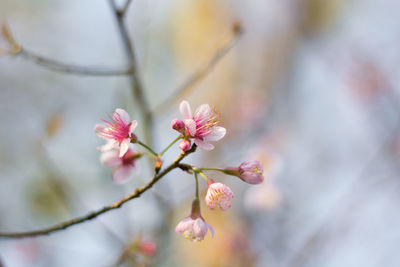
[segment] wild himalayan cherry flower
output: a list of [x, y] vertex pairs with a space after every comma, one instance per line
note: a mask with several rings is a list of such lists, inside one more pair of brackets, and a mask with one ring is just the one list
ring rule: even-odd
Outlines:
[[136, 159], [142, 154], [135, 152], [129, 145], [127, 152], [120, 159], [119, 154], [119, 150], [115, 149], [102, 153], [100, 160], [105, 166], [113, 168], [113, 172], [112, 177], [113, 181], [117, 183], [121, 183], [127, 180], [131, 174], [134, 169], [136, 164]]
[[101, 138], [105, 139], [109, 142], [98, 149], [103, 152], [110, 150], [114, 148], [117, 143], [120, 146], [119, 157], [122, 157], [128, 150], [131, 139], [135, 137], [133, 132], [137, 125], [137, 120], [130, 121], [130, 116], [125, 110], [117, 108], [111, 117], [110, 121], [102, 120], [105, 124], [97, 124], [95, 127], [95, 131], [97, 135]]
[[192, 210], [191, 215], [185, 218], [179, 222], [175, 229], [176, 234], [182, 233], [185, 237], [185, 238], [195, 242], [203, 240], [207, 233], [209, 229], [213, 238], [214, 236], [214, 231], [212, 227], [204, 220], [200, 213], [200, 206], [199, 199], [196, 198], [192, 204]]
[[179, 234], [179, 233], [183, 233], [183, 234], [187, 240], [188, 239], [195, 242], [203, 240], [206, 235], [208, 231], [209, 228], [210, 230], [213, 238], [214, 236], [214, 231], [212, 227], [206, 222], [204, 220], [202, 217], [199, 217], [195, 218], [191, 216], [188, 216], [178, 223], [178, 224], [175, 229], [175, 232]]
[[203, 149], [207, 151], [211, 150], [215, 147], [211, 144], [207, 142], [211, 141], [217, 141], [223, 138], [226, 133], [226, 129], [222, 127], [217, 126], [219, 122], [217, 113], [208, 104], [204, 104], [198, 107], [193, 116], [192, 114], [191, 107], [187, 101], [182, 101], [180, 105], [180, 111], [183, 117], [184, 128], [182, 128], [182, 121], [175, 119], [172, 123], [173, 128], [182, 133], [185, 139], [193, 138], [196, 145]]
[[263, 174], [263, 167], [261, 163], [259, 161], [255, 160], [252, 160], [244, 162], [238, 167], [230, 167], [226, 168], [225, 173], [231, 175], [237, 176], [245, 182], [251, 184], [258, 184], [262, 183], [264, 179]]
[[234, 196], [233, 192], [232, 191], [227, 185], [220, 183], [214, 183], [214, 181], [213, 180], [209, 180], [207, 193], [205, 199], [207, 206], [211, 209], [215, 209], [215, 207], [217, 207], [224, 211], [231, 207], [231, 200]]

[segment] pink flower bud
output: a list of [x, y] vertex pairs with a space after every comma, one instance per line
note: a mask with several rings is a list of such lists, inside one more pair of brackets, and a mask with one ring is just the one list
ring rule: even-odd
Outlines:
[[207, 192], [205, 199], [207, 206], [211, 209], [215, 209], [215, 207], [217, 207], [224, 211], [231, 207], [231, 200], [234, 196], [233, 192], [231, 190], [227, 185], [220, 183], [215, 183], [211, 180], [210, 180]]
[[263, 167], [261, 163], [259, 161], [255, 160], [250, 160], [252, 161], [247, 161], [242, 163], [239, 167], [232, 167], [226, 168], [225, 173], [229, 175], [237, 176], [245, 182], [251, 184], [259, 184], [263, 182], [264, 181], [263, 172]]
[[183, 140], [179, 143], [179, 148], [180, 146], [181, 150], [186, 151], [190, 149], [191, 147], [191, 142], [188, 140]]
[[185, 131], [185, 125], [183, 121], [178, 119], [174, 119], [173, 121], [172, 119], [171, 125], [173, 129], [181, 133], [184, 133]]
[[141, 252], [142, 252], [146, 255], [150, 257], [154, 255], [155, 254], [157, 250], [157, 246], [154, 242], [150, 241], [143, 241], [142, 243], [141, 241], [140, 248]]

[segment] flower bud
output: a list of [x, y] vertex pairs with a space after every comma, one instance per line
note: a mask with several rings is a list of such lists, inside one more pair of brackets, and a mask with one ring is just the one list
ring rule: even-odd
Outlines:
[[173, 121], [172, 119], [171, 125], [173, 129], [181, 133], [184, 133], [185, 131], [185, 125], [183, 121], [178, 119], [174, 119]]
[[182, 151], [186, 151], [190, 149], [191, 147], [191, 143], [190, 141], [185, 139], [186, 140], [182, 140], [179, 144], [179, 148], [180, 147]]
[[250, 160], [252, 161], [247, 161], [242, 163], [239, 167], [230, 167], [228, 168], [223, 172], [229, 175], [237, 176], [245, 182], [251, 184], [259, 184], [263, 182], [264, 178], [262, 174], [263, 174], [263, 167], [261, 163], [259, 161], [255, 160]]

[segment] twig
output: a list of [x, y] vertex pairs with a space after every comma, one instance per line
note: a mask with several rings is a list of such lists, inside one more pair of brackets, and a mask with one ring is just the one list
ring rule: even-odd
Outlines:
[[24, 48], [16, 41], [9, 28], [7, 23], [3, 23], [1, 27], [1, 34], [8, 43], [10, 49], [9, 53], [14, 56], [20, 56], [52, 71], [60, 72], [64, 73], [80, 75], [99, 76], [111, 76], [128, 75], [132, 72], [130, 68], [124, 69], [111, 69], [91, 67], [80, 66], [69, 64], [64, 63], [56, 60], [47, 58], [39, 55]]
[[142, 85], [138, 75], [136, 59], [133, 44], [129, 36], [126, 26], [124, 22], [124, 16], [126, 9], [118, 9], [114, 0], [109, 0], [111, 6], [117, 21], [118, 26], [120, 34], [128, 60], [131, 71], [130, 76], [130, 82], [132, 91], [137, 105], [142, 113], [143, 119], [143, 124], [145, 135], [145, 141], [149, 146], [153, 146], [152, 138], [153, 116], [150, 110], [144, 94]]
[[124, 5], [121, 9], [121, 13], [125, 14], [128, 8], [132, 1], [133, 0], [126, 0], [125, 4]]
[[167, 108], [177, 102], [191, 91], [195, 85], [207, 76], [213, 69], [217, 64], [236, 44], [240, 38], [242, 31], [234, 28], [235, 37], [232, 41], [225, 46], [216, 51], [214, 55], [204, 67], [200, 69], [195, 72], [190, 76], [177, 88], [175, 92], [171, 94], [168, 98], [159, 104], [154, 108], [153, 113], [158, 114], [162, 112]]
[[145, 186], [135, 189], [132, 193], [108, 206], [106, 206], [96, 211], [91, 212], [84, 216], [75, 218], [44, 229], [26, 232], [22, 232], [0, 233], [0, 238], [21, 238], [32, 237], [36, 236], [47, 235], [54, 232], [66, 229], [74, 225], [82, 223], [93, 219], [97, 217], [102, 214], [112, 210], [120, 208], [122, 205], [131, 200], [139, 197], [148, 190], [157, 182], [164, 176], [174, 169], [178, 168], [180, 161], [188, 155], [192, 153], [197, 149], [196, 145], [193, 145], [192, 148], [184, 153], [181, 153], [168, 167], [158, 174], [153, 176], [153, 177]]
[[97, 76], [119, 76], [128, 75], [132, 72], [130, 68], [120, 69], [111, 69], [91, 67], [81, 66], [76, 65], [68, 64], [41, 56], [29, 51], [25, 48], [21, 48], [19, 52], [15, 54], [18, 55], [52, 71], [70, 74], [80, 75]]

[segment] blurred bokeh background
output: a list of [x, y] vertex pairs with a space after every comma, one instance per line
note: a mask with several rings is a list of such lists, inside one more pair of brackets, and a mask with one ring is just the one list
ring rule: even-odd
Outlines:
[[[214, 240], [209, 235], [200, 243], [192, 243], [174, 233], [175, 224], [188, 215], [194, 189], [192, 176], [175, 170], [143, 196], [94, 220], [48, 236], [19, 240], [0, 239], [0, 265], [11, 266], [265, 266], [275, 267], [296, 266], [352, 267], [399, 266], [400, 227], [399, 195], [400, 125], [399, 67], [400, 2], [395, 0], [279, 0], [134, 0], [128, 10], [127, 23], [137, 54], [140, 73], [151, 110], [155, 110], [155, 150], [159, 151], [177, 136], [170, 126], [172, 119], [180, 116], [178, 106], [182, 99], [189, 100], [193, 108], [205, 102], [214, 105], [220, 113], [221, 123], [229, 131], [212, 152], [198, 151], [184, 161], [206, 167], [235, 166], [248, 159], [258, 159], [264, 163], [265, 183], [254, 187], [237, 179], [210, 172], [210, 177], [228, 184], [235, 193], [232, 208], [227, 211], [209, 211], [202, 202], [203, 215], [216, 231]], [[2, 35], [0, 42], [0, 231], [24, 231], [49, 226], [112, 203], [148, 181], [151, 174], [148, 161], [141, 159], [137, 173], [127, 183], [120, 185], [111, 182], [111, 171], [100, 164], [96, 147], [102, 144], [93, 131], [94, 124], [118, 107], [128, 110], [134, 118], [137, 112], [127, 76], [99, 77], [72, 75], [51, 71], [19, 56], [10, 56], [8, 43]], [[114, 17], [107, 0], [59, 1], [0, 0], [0, 21], [6, 21], [16, 41], [25, 48], [43, 56], [76, 65], [123, 68], [127, 63]], [[233, 43], [234, 47], [221, 57], [204, 78], [182, 94], [176, 93], [180, 85], [194, 73], [205, 68], [216, 53]], [[166, 162], [172, 161], [180, 151], [176, 146], [166, 154]], [[176, 101], [158, 108], [170, 96]], [[240, 24], [243, 32], [239, 37], [235, 31]], [[207, 186], [202, 182], [202, 197]]]

